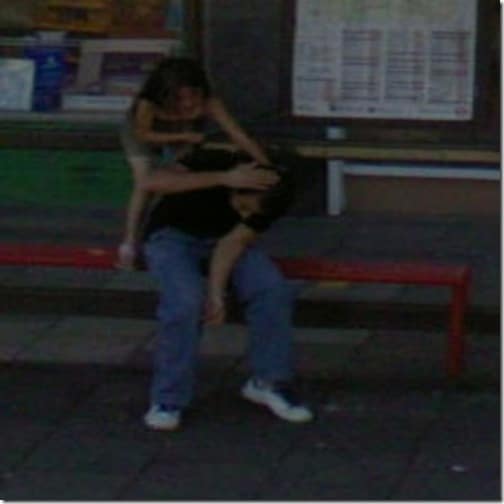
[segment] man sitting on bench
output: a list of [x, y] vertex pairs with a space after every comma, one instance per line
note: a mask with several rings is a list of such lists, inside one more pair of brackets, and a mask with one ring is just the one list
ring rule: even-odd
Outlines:
[[[150, 408], [144, 418], [147, 426], [154, 429], [172, 430], [179, 426], [182, 413], [193, 397], [198, 346], [203, 322], [220, 323], [225, 317], [223, 296], [229, 277], [238, 300], [244, 304], [250, 335], [250, 365], [253, 373], [242, 389], [243, 397], [268, 408], [278, 417], [291, 422], [306, 422], [313, 418], [311, 411], [295, 399], [290, 386], [293, 378], [292, 322], [293, 294], [291, 288], [270, 258], [255, 245], [256, 238], [280, 215], [288, 201], [288, 179], [284, 173], [271, 167], [259, 167], [252, 163], [240, 163], [232, 168], [206, 154], [200, 152], [181, 161], [187, 170], [165, 170], [153, 173], [145, 179], [144, 189], [163, 195], [150, 213], [146, 226], [144, 251], [148, 268], [160, 285], [160, 299], [157, 313], [160, 324], [155, 352]], [[210, 260], [210, 270], [208, 284], [202, 274], [202, 264]]]

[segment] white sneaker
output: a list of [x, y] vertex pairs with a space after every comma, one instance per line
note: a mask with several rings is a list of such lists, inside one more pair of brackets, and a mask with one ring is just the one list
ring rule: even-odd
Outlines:
[[169, 410], [159, 405], [152, 405], [144, 417], [144, 422], [149, 428], [157, 430], [174, 430], [179, 428], [181, 415], [179, 410]]
[[293, 397], [292, 392], [285, 388], [254, 378], [248, 380], [241, 391], [243, 397], [248, 400], [268, 407], [270, 411], [280, 418], [287, 421], [301, 423], [313, 420], [313, 413], [305, 406], [301, 404]]

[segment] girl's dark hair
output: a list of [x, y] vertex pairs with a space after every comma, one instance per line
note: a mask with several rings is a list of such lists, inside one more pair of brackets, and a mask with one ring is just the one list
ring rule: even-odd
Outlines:
[[211, 93], [210, 85], [206, 74], [203, 68], [193, 59], [182, 57], [169, 57], [160, 61], [156, 67], [147, 78], [140, 91], [137, 98], [143, 98], [154, 103], [155, 105], [160, 106], [176, 102], [178, 90], [182, 87], [188, 87], [200, 89], [203, 93], [204, 97], [209, 97]]

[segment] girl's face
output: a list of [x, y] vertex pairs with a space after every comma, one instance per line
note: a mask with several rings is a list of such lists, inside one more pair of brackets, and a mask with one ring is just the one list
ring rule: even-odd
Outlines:
[[192, 87], [181, 87], [178, 92], [176, 108], [178, 114], [183, 118], [193, 118], [201, 113], [205, 100], [203, 92], [201, 89]]

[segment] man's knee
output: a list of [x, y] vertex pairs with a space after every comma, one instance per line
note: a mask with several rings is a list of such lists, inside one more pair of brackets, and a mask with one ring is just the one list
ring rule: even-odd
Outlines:
[[247, 301], [256, 301], [268, 303], [274, 303], [278, 305], [291, 304], [294, 299], [294, 290], [289, 282], [280, 276], [271, 280], [267, 283], [257, 287], [254, 291], [250, 292]]
[[203, 296], [195, 293], [192, 295], [180, 295], [162, 296], [159, 303], [157, 313], [158, 319], [164, 323], [173, 323], [190, 320], [200, 319], [202, 316]]
[[292, 286], [288, 281], [281, 277], [278, 281], [273, 284], [270, 288], [271, 296], [276, 299], [283, 300], [287, 302], [293, 301], [294, 295], [294, 290]]

